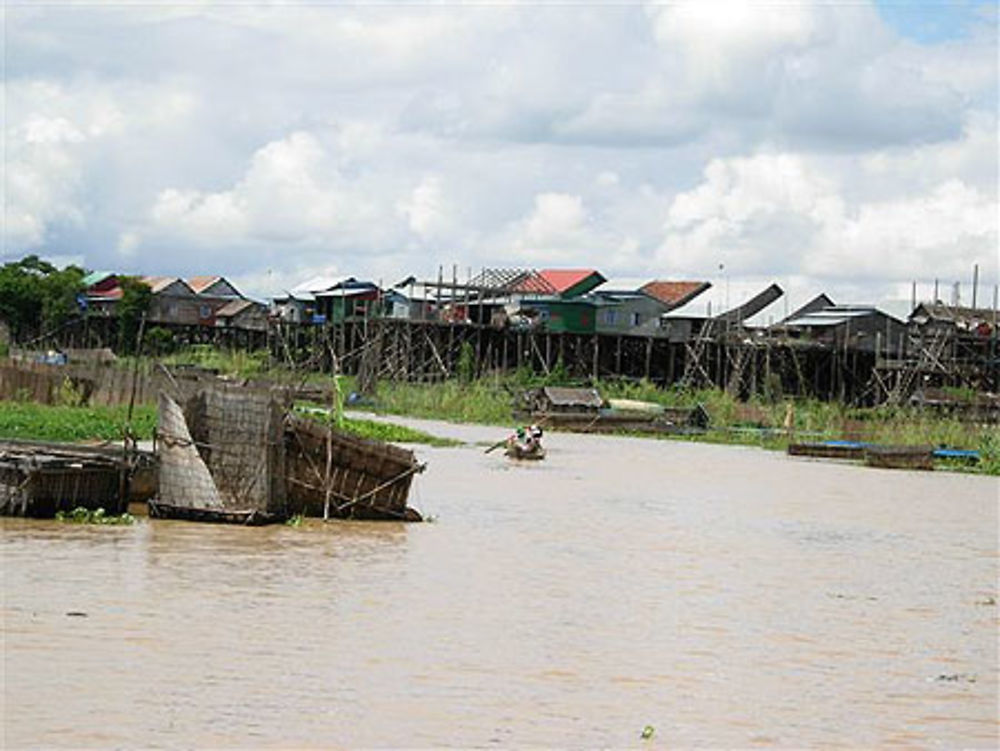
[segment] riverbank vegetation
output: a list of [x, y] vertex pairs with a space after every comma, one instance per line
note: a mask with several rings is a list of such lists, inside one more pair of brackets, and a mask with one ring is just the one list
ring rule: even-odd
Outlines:
[[[608, 380], [594, 384], [605, 399], [631, 399], [672, 407], [703, 406], [710, 417], [710, 428], [703, 432], [667, 436], [673, 439], [749, 445], [783, 451], [791, 441], [850, 440], [885, 444], [942, 446], [979, 451], [979, 464], [954, 466], [963, 470], [1000, 475], [1000, 426], [976, 425], [910, 407], [859, 408], [841, 404], [786, 396], [741, 401], [720, 389], [661, 388], [648, 381]], [[374, 395], [354, 399], [355, 379], [341, 376], [336, 381], [328, 374], [294, 372], [283, 368], [268, 368], [267, 352], [228, 352], [199, 345], [169, 357], [168, 365], [193, 365], [236, 378], [265, 378], [273, 381], [331, 387], [349, 407], [385, 414], [495, 425], [511, 425], [513, 401], [524, 389], [546, 385], [576, 385], [558, 368], [544, 378], [524, 369], [507, 375], [493, 374], [477, 378], [468, 373], [437, 383], [380, 382]], [[0, 436], [50, 440], [119, 440], [125, 425], [126, 408], [50, 407], [18, 402], [0, 403]], [[395, 442], [449, 445], [449, 441], [399, 426], [353, 417], [341, 417], [341, 427], [357, 435]], [[131, 427], [139, 438], [150, 438], [155, 424], [155, 407], [137, 405]]]
[[[107, 441], [120, 441], [125, 434], [126, 427], [130, 425], [132, 434], [139, 440], [152, 440], [157, 420], [157, 411], [154, 405], [138, 405], [134, 407], [131, 421], [128, 420], [128, 409], [126, 405], [110, 407], [105, 406], [45, 405], [23, 401], [0, 401], [0, 438], [62, 442]], [[403, 426], [346, 416], [340, 425], [341, 429], [360, 437], [400, 443], [415, 443], [436, 446], [452, 446], [457, 442]]]
[[81, 524], [110, 525], [130, 525], [135, 523], [135, 517], [128, 512], [118, 515], [108, 515], [102, 507], [92, 510], [83, 507], [78, 507], [68, 512], [60, 511], [55, 514], [56, 521], [68, 523]]
[[[955, 469], [1000, 475], [1000, 425], [975, 425], [908, 406], [859, 407], [777, 394], [742, 401], [721, 389], [662, 388], [651, 382], [619, 379], [586, 384], [574, 383], [559, 366], [543, 377], [524, 368], [507, 375], [493, 374], [475, 378], [468, 367], [451, 379], [433, 383], [381, 382], [375, 395], [362, 399], [357, 406], [377, 413], [506, 426], [512, 422], [512, 406], [516, 396], [527, 388], [549, 385], [594, 385], [605, 400], [626, 399], [649, 402], [668, 407], [704, 407], [710, 418], [710, 428], [703, 432], [665, 436], [671, 439], [758, 446], [766, 449], [785, 450], [790, 442], [833, 440], [849, 440], [884, 444], [941, 446], [979, 451], [979, 464], [954, 464]], [[174, 362], [201, 365], [235, 377], [267, 376], [280, 381], [305, 380], [318, 386], [333, 381], [330, 375], [291, 373], [282, 369], [268, 371], [266, 352], [227, 354], [206, 346], [176, 354]], [[341, 395], [354, 392], [354, 379], [342, 376], [337, 383]]]

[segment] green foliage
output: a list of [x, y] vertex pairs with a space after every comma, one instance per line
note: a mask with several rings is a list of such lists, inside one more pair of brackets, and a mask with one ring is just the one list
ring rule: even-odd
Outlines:
[[73, 383], [69, 377], [64, 377], [55, 396], [56, 404], [60, 406], [73, 407], [77, 407], [82, 405], [85, 398], [83, 393]]
[[18, 261], [5, 264], [0, 268], [0, 318], [8, 323], [14, 341], [22, 341], [58, 327], [79, 313], [77, 295], [83, 291], [84, 270], [72, 265], [61, 270], [34, 255], [30, 255]]
[[476, 373], [476, 367], [475, 354], [472, 346], [469, 341], [464, 341], [461, 346], [456, 368], [456, 374], [460, 383], [465, 384], [471, 383], [475, 377]]
[[56, 512], [55, 520], [68, 523], [108, 525], [130, 525], [135, 523], [135, 517], [126, 512], [120, 515], [107, 515], [102, 507], [92, 511], [82, 507], [77, 507], [69, 512]]
[[303, 514], [297, 514], [292, 516], [285, 521], [285, 525], [291, 527], [299, 527], [303, 525], [305, 518]]
[[404, 426], [365, 419], [343, 417], [341, 423], [337, 424], [335, 419], [325, 407], [308, 406], [302, 405], [297, 410], [307, 417], [332, 426], [359, 437], [397, 443], [416, 443], [442, 447], [461, 445], [461, 442], [436, 436]]
[[223, 350], [210, 345], [199, 344], [191, 346], [165, 357], [164, 362], [169, 365], [191, 365], [215, 371], [223, 375], [244, 378], [254, 377], [266, 374], [270, 377], [281, 379], [282, 373], [268, 370], [269, 355], [267, 350], [248, 351], [238, 350]]
[[119, 282], [123, 295], [114, 309], [120, 321], [119, 332], [119, 351], [126, 354], [135, 354], [139, 345], [138, 338], [141, 322], [148, 313], [152, 296], [152, 289], [137, 277], [121, 276]]
[[[122, 438], [128, 410], [127, 406], [107, 407], [94, 407], [51, 406], [25, 402], [0, 402], [0, 437], [51, 441], [118, 440]], [[156, 407], [141, 405], [133, 409], [132, 428], [139, 439], [151, 439], [156, 422]]]
[[164, 328], [156, 326], [151, 328], [145, 333], [143, 351], [149, 355], [155, 357], [162, 357], [174, 351], [176, 347], [174, 338], [170, 331]]

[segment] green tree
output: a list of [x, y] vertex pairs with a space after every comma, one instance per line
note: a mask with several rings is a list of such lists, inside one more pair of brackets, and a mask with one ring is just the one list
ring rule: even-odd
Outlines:
[[77, 297], [84, 289], [83, 280], [86, 271], [73, 265], [61, 270], [34, 255], [30, 255], [18, 261], [5, 264], [0, 268], [0, 317], [8, 323], [14, 341], [22, 340], [54, 330], [79, 313]]
[[152, 294], [151, 288], [137, 277], [121, 276], [119, 280], [123, 295], [116, 306], [116, 314], [119, 319], [119, 351], [126, 354], [137, 354], [139, 329], [143, 320], [148, 313]]

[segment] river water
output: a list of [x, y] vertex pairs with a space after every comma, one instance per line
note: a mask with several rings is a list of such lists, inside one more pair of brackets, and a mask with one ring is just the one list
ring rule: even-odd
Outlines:
[[[410, 501], [435, 520], [425, 524], [311, 522], [301, 527], [244, 528], [142, 520], [132, 527], [92, 527], [9, 519], [3, 521], [3, 729], [6, 748], [73, 747], [759, 747], [844, 746], [997, 747], [998, 479], [983, 477], [881, 470], [799, 459], [759, 450], [650, 440], [551, 434], [546, 462], [519, 466], [474, 444], [452, 449], [417, 448], [430, 467], [417, 481]], [[497, 429], [406, 422], [470, 441], [497, 439]]]

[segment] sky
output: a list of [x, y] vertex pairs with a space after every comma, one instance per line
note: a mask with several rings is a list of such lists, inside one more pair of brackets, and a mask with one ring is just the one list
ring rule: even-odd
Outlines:
[[316, 275], [353, 276], [392, 284], [412, 274], [425, 280], [458, 267], [460, 278], [488, 267], [596, 268], [609, 277], [710, 280], [731, 304], [773, 281], [784, 287], [792, 308], [823, 291], [838, 302], [895, 305], [932, 297], [935, 279], [942, 299], [971, 303], [973, 268], [979, 266], [978, 302], [990, 306], [998, 276], [998, 23], [996, 3], [772, 0], [768, 2], [384, 2], [374, 3], [115, 0], [104, 2], [6, 0], [3, 6], [3, 263], [31, 253], [92, 269], [175, 276], [223, 274], [250, 295], [271, 296]]

